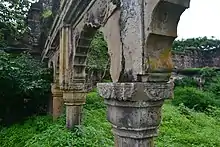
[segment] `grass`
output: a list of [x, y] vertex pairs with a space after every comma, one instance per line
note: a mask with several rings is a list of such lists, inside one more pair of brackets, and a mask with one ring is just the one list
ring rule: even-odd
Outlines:
[[[54, 122], [52, 121], [51, 117], [47, 116], [41, 117], [38, 116], [30, 118], [22, 124], [17, 124], [8, 128], [3, 128], [0, 132], [0, 146], [3, 147], [114, 147], [113, 136], [111, 130], [111, 126], [106, 119], [106, 108], [103, 103], [103, 99], [98, 96], [96, 92], [90, 92], [87, 97], [87, 103], [84, 110], [83, 127], [76, 127], [71, 131], [65, 130], [65, 116], [61, 117], [58, 121]], [[220, 123], [219, 118], [211, 117], [203, 113], [198, 113], [183, 107], [177, 107], [172, 105], [168, 101], [163, 107], [163, 118], [160, 129], [159, 133], [159, 137], [155, 140], [158, 147], [220, 147], [220, 131], [217, 129], [220, 128]]]

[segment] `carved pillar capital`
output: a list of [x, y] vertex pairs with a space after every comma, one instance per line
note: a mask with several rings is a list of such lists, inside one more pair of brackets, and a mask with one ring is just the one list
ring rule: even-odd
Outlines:
[[100, 83], [97, 85], [100, 95], [105, 98], [105, 104], [107, 104], [107, 118], [111, 123], [113, 128], [113, 132], [115, 136], [115, 146], [120, 147], [131, 147], [135, 146], [152, 147], [153, 145], [153, 137], [155, 137], [159, 134], [157, 132], [161, 119], [161, 110], [164, 100], [168, 98], [172, 95], [172, 90], [171, 92], [172, 85], [168, 83], [164, 82], [160, 83], [150, 82], [138, 83]]
[[63, 93], [63, 98], [66, 106], [67, 105], [74, 105], [76, 106], [85, 104], [86, 98], [86, 93], [82, 91], [78, 91], [64, 90]]
[[75, 125], [80, 125], [81, 123], [82, 116], [82, 112], [83, 104], [85, 104], [86, 98], [86, 93], [84, 91], [80, 91], [64, 90], [63, 93], [64, 102], [66, 106], [66, 127], [70, 129]]

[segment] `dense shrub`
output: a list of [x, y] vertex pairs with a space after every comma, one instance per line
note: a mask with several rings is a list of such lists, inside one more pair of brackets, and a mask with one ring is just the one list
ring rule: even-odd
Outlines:
[[189, 87], [197, 87], [198, 85], [197, 81], [194, 79], [192, 78], [194, 77], [184, 77], [184, 78], [176, 80], [175, 81], [175, 86], [179, 86], [184, 87], [188, 86]]
[[215, 94], [219, 97], [220, 95], [220, 75], [219, 71], [215, 71], [212, 69], [206, 69], [201, 75], [203, 78], [205, 82], [204, 84], [204, 88], [202, 88], [206, 91], [211, 92]]
[[[160, 125], [159, 137], [157, 140], [157, 146], [160, 147], [219, 147], [220, 145], [220, 136], [219, 138], [220, 132], [217, 128], [219, 128], [220, 124], [219, 120], [214, 117], [207, 116], [205, 113], [199, 113], [189, 109], [176, 107], [168, 104], [165, 104], [163, 108], [163, 113], [161, 127]], [[185, 112], [182, 111], [187, 111], [187, 115]]]
[[0, 52], [0, 94], [1, 98], [0, 105], [0, 119], [3, 119], [3, 122], [7, 124], [13, 122], [22, 118], [33, 114], [40, 113], [45, 111], [45, 106], [48, 100], [50, 92], [51, 74], [50, 70], [46, 68], [44, 64], [39, 62], [38, 60], [34, 59], [28, 54], [16, 55], [7, 54], [3, 52]]
[[200, 111], [205, 111], [208, 107], [209, 105], [214, 106], [219, 106], [220, 108], [220, 102], [216, 99], [216, 95], [212, 93], [199, 90], [197, 88], [191, 87], [183, 87], [185, 88], [180, 87], [176, 87], [174, 93], [175, 98], [172, 101], [173, 104], [176, 105], [180, 105], [182, 103], [189, 108], [194, 109]]
[[211, 82], [206, 82], [204, 86], [204, 91], [212, 92], [213, 93], [218, 96], [219, 101], [220, 99], [220, 76], [218, 76], [212, 79], [214, 80]]
[[106, 110], [104, 107], [103, 99], [98, 96], [96, 92], [92, 92], [88, 94], [87, 99], [88, 103], [87, 103], [83, 113], [84, 114], [82, 127], [77, 126], [70, 131], [65, 128], [65, 116], [61, 117], [58, 121], [54, 122], [53, 123], [50, 117], [32, 117], [22, 125], [15, 125], [7, 129], [3, 129], [0, 133], [0, 141], [1, 139], [0, 146], [3, 147], [42, 147], [108, 147], [113, 146], [113, 136], [111, 132], [111, 127], [110, 123], [106, 120]]
[[106, 107], [102, 101], [105, 100], [101, 97], [100, 96], [96, 91], [95, 91], [88, 93], [86, 101], [86, 103], [85, 107], [87, 110], [98, 109], [106, 108]]

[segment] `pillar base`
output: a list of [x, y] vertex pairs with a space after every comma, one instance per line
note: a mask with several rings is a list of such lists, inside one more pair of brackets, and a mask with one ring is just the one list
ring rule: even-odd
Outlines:
[[76, 106], [77, 105], [66, 104], [66, 127], [70, 129], [75, 125], [81, 125], [82, 115], [82, 110], [83, 106], [82, 105]]
[[63, 94], [62, 90], [59, 89], [56, 85], [57, 84], [53, 84], [51, 89], [53, 98], [53, 120], [55, 120], [63, 114], [64, 103], [63, 98]]
[[81, 125], [82, 115], [82, 110], [84, 103], [85, 105], [86, 97], [86, 93], [84, 92], [68, 91], [64, 91], [63, 96], [66, 107], [66, 127], [69, 129], [73, 128], [75, 124], [76, 125]]
[[115, 147], [154, 147], [154, 139], [152, 138], [140, 139], [136, 139], [128, 138], [117, 136], [115, 134]]
[[107, 118], [112, 125], [113, 129], [113, 132], [115, 136], [115, 146], [118, 147], [154, 147], [153, 139], [158, 135], [157, 131], [161, 121], [161, 110], [163, 103], [166, 98], [169, 98], [172, 93], [170, 88], [170, 84], [166, 83], [153, 83], [147, 82], [145, 83], [102, 83], [98, 84], [98, 89], [101, 96], [105, 98], [105, 104], [107, 104]]
[[64, 102], [62, 97], [53, 97], [53, 120], [55, 120], [63, 114], [64, 108]]

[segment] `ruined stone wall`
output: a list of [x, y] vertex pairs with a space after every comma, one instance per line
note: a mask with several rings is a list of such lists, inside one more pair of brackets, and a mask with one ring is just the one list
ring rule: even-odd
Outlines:
[[210, 67], [220, 67], [220, 49], [207, 50], [203, 51], [202, 51], [198, 49], [192, 48], [188, 48], [183, 52], [172, 52], [172, 57], [174, 65], [174, 66], [176, 69], [193, 68]]
[[28, 14], [27, 19], [27, 23], [29, 28], [28, 39], [28, 43], [30, 46], [30, 52], [31, 54], [36, 56], [40, 56], [43, 47], [46, 40], [46, 36], [48, 35], [49, 29], [51, 27], [53, 20], [52, 13], [50, 16], [44, 17], [43, 16], [44, 11], [47, 10], [52, 10], [54, 2], [55, 1], [56, 1], [57, 4], [59, 1], [60, 0], [38, 0], [40, 1], [31, 4]]

